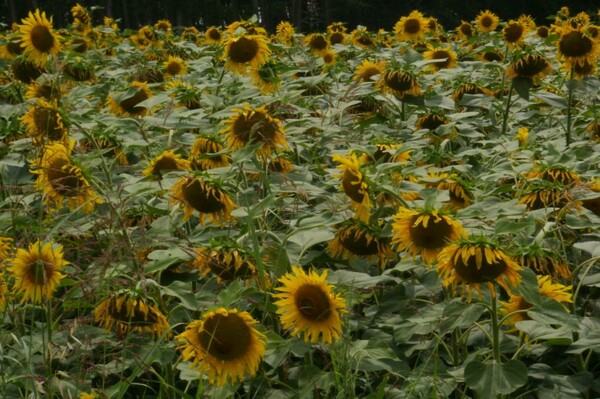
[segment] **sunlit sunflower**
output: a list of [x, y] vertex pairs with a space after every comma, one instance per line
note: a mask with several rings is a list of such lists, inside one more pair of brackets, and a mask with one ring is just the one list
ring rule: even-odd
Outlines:
[[394, 26], [393, 30], [399, 40], [410, 41], [416, 41], [420, 40], [428, 29], [428, 21], [421, 12], [417, 10], [413, 10], [408, 16], [404, 16], [399, 19]]
[[363, 26], [359, 26], [351, 32], [351, 36], [350, 40], [355, 46], [360, 47], [366, 49], [373, 49], [376, 45], [376, 40], [373, 34], [367, 30], [367, 28]]
[[311, 33], [304, 38], [304, 43], [310, 50], [314, 55], [320, 56], [329, 50], [329, 44], [327, 40], [323, 34], [319, 33]]
[[193, 264], [197, 268], [201, 275], [206, 276], [213, 273], [219, 282], [231, 282], [235, 280], [245, 280], [252, 279], [257, 276], [257, 268], [251, 260], [251, 257], [241, 249], [235, 248], [221, 247], [223, 248], [197, 248], [195, 258]]
[[295, 30], [293, 26], [290, 22], [286, 21], [281, 21], [276, 28], [276, 37], [279, 42], [285, 45], [290, 46], [294, 44], [294, 38]]
[[434, 262], [440, 251], [451, 243], [466, 235], [461, 223], [437, 209], [430, 209], [412, 210], [401, 206], [392, 218], [392, 230], [394, 234], [392, 238], [392, 244], [397, 245], [397, 251], [407, 251], [413, 258], [420, 254], [424, 264], [430, 265]]
[[422, 95], [422, 92], [418, 81], [415, 76], [408, 72], [402, 71], [389, 70], [384, 72], [377, 82], [376, 86], [385, 93], [388, 93], [393, 95], [400, 100], [401, 100], [408, 96], [414, 96], [414, 97]]
[[219, 386], [225, 385], [227, 381], [236, 382], [255, 375], [265, 354], [266, 336], [253, 327], [258, 323], [247, 311], [239, 312], [235, 309], [220, 308], [214, 311], [205, 312], [201, 320], [193, 321], [187, 325], [185, 331], [176, 337], [179, 342], [179, 348], [185, 361], [191, 361], [196, 368], [202, 372], [208, 374], [209, 383]]
[[328, 50], [322, 54], [322, 58], [324, 70], [328, 70], [327, 69], [332, 67], [336, 64], [337, 60], [337, 55], [334, 51], [330, 50]]
[[187, 221], [196, 210], [199, 214], [199, 223], [203, 225], [207, 216], [211, 222], [217, 224], [223, 224], [231, 219], [231, 211], [236, 207], [229, 195], [214, 183], [211, 183], [197, 177], [188, 177], [184, 176], [179, 179], [177, 183], [173, 185], [171, 202], [175, 204], [180, 204], [184, 210], [184, 215], [183, 220]]
[[191, 162], [182, 158], [181, 154], [176, 154], [174, 150], [166, 150], [150, 161], [149, 165], [142, 173], [143, 176], [154, 176], [158, 178], [161, 178], [163, 174], [173, 171], [182, 171], [191, 169]]
[[65, 200], [71, 212], [81, 208], [84, 212], [88, 213], [92, 212], [97, 204], [102, 204], [103, 200], [101, 199], [90, 185], [81, 168], [73, 163], [70, 154], [70, 150], [63, 143], [55, 142], [44, 146], [42, 150], [42, 154], [40, 159], [32, 163], [31, 168], [32, 173], [38, 175], [36, 182], [36, 189], [44, 193], [44, 204], [51, 206], [56, 209], [61, 209]]
[[482, 33], [495, 31], [499, 23], [499, 17], [495, 14], [488, 10], [480, 11], [480, 12], [476, 18], [475, 22], [477, 27], [477, 30]]
[[461, 21], [461, 24], [456, 28], [456, 32], [459, 38], [463, 40], [467, 40], [473, 36], [474, 30], [473, 32], [473, 27], [469, 22], [465, 21]]
[[149, 88], [148, 83], [144, 82], [135, 81], [131, 83], [130, 88], [126, 91], [110, 95], [107, 100], [107, 105], [110, 111], [118, 115], [128, 115], [133, 117], [138, 116], [144, 116], [147, 112], [147, 108], [142, 106], [137, 105], [153, 96]]
[[[534, 306], [527, 302], [524, 297], [509, 292], [509, 302], [501, 301], [500, 313], [507, 317], [505, 321], [507, 325], [516, 329], [516, 323], [530, 319], [526, 312]], [[561, 303], [572, 303], [572, 286], [566, 286], [559, 283], [553, 283], [550, 276], [547, 275], [543, 276], [537, 276], [539, 292], [540, 296], [552, 299]], [[563, 305], [564, 309], [568, 311], [567, 307]]]
[[221, 30], [218, 28], [213, 26], [208, 28], [207, 28], [204, 34], [204, 39], [207, 44], [213, 45], [220, 44], [223, 40], [223, 36]]
[[436, 269], [443, 281], [443, 287], [451, 286], [455, 292], [460, 284], [462, 287], [462, 295], [468, 294], [467, 299], [471, 301], [474, 289], [481, 297], [481, 285], [486, 284], [493, 295], [496, 295], [495, 282], [507, 289], [514, 288], [519, 284], [521, 277], [518, 273], [522, 268], [501, 249], [497, 245], [482, 237], [471, 239], [462, 239], [444, 248], [438, 255], [438, 265]]
[[375, 80], [374, 77], [378, 77], [382, 76], [385, 71], [386, 67], [386, 62], [382, 60], [377, 61], [376, 63], [366, 59], [356, 68], [354, 75], [354, 80], [362, 82], [371, 82]]
[[315, 343], [321, 339], [326, 345], [340, 338], [342, 334], [342, 326], [341, 313], [346, 313], [346, 305], [344, 299], [333, 292], [333, 286], [326, 283], [327, 269], [320, 275], [314, 269], [307, 274], [300, 266], [292, 266], [293, 273], [287, 273], [279, 279], [281, 286], [275, 290], [280, 291], [272, 296], [277, 299], [274, 303], [277, 307], [276, 311], [280, 316], [283, 329], [291, 330], [291, 334], [295, 336], [302, 334], [305, 341]]
[[256, 154], [262, 157], [268, 157], [276, 149], [289, 147], [285, 138], [285, 130], [280, 120], [271, 116], [265, 106], [254, 108], [245, 103], [243, 108], [236, 108], [232, 110], [236, 113], [222, 123], [226, 126], [220, 131], [228, 137], [228, 147], [233, 150], [240, 149], [251, 143], [262, 143]]
[[369, 226], [356, 219], [351, 219], [340, 226], [337, 230], [333, 239], [329, 241], [327, 249], [330, 255], [335, 258], [342, 259], [354, 259], [361, 258], [369, 260], [376, 259], [378, 264], [382, 267], [389, 261], [394, 258], [394, 254], [391, 248], [389, 238], [383, 237], [380, 229]]
[[338, 168], [343, 173], [334, 176], [341, 178], [341, 187], [345, 194], [351, 199], [353, 208], [355, 209], [357, 217], [364, 222], [368, 222], [372, 205], [368, 189], [369, 187], [361, 170], [361, 165], [355, 153], [346, 156], [342, 156], [338, 154], [333, 154], [332, 161], [339, 163]]
[[187, 63], [179, 57], [169, 56], [167, 60], [163, 64], [164, 69], [167, 75], [172, 76], [180, 76], [185, 75], [187, 68]]
[[10, 262], [12, 264], [7, 269], [15, 279], [13, 290], [23, 295], [22, 303], [29, 299], [34, 303], [38, 303], [51, 298], [59, 283], [66, 276], [60, 272], [65, 266], [69, 264], [63, 257], [63, 246], [55, 246], [51, 243], [44, 243], [38, 241], [29, 245], [28, 249], [24, 249], [18, 248], [14, 257]]
[[575, 65], [583, 66], [585, 64], [596, 64], [600, 53], [600, 45], [598, 40], [588, 36], [587, 32], [579, 29], [574, 29], [568, 26], [563, 26], [560, 33], [561, 35], [557, 44], [558, 56], [564, 63], [567, 67], [571, 67]]
[[423, 57], [428, 60], [438, 60], [440, 61], [429, 64], [429, 67], [435, 71], [438, 71], [442, 69], [447, 69], [456, 67], [458, 58], [455, 52], [449, 47], [437, 48], [430, 47], [427, 51], [423, 52]]
[[552, 67], [550, 63], [543, 55], [534, 53], [534, 54], [527, 53], [512, 62], [507, 68], [507, 75], [511, 78], [520, 77], [529, 78], [535, 81], [542, 79], [552, 71]]
[[222, 144], [216, 139], [208, 137], [197, 137], [192, 146], [190, 154], [191, 167], [198, 170], [205, 170], [227, 166], [230, 164], [229, 157], [225, 154], [223, 154], [224, 148]]
[[225, 48], [223, 56], [226, 68], [238, 74], [246, 74], [248, 69], [256, 69], [268, 61], [271, 51], [268, 46], [266, 37], [262, 35], [244, 35], [237, 37], [233, 36], [225, 39], [224, 44]]
[[155, 337], [168, 336], [169, 334], [170, 325], [165, 316], [154, 302], [146, 295], [130, 290], [121, 290], [121, 291], [111, 294], [101, 302], [94, 311], [94, 320], [103, 328], [110, 331], [114, 328], [118, 337], [122, 338], [133, 332], [144, 333], [142, 332], [152, 333]]
[[530, 28], [522, 22], [518, 20], [510, 20], [502, 30], [502, 37], [505, 43], [511, 47], [518, 47], [522, 45], [525, 38]]
[[570, 271], [567, 264], [560, 256], [556, 250], [544, 247], [537, 243], [532, 243], [524, 247], [520, 247], [516, 249], [516, 258], [521, 266], [531, 269], [537, 274], [551, 276], [556, 279], [566, 279], [570, 277]]
[[60, 37], [53, 32], [52, 23], [52, 17], [48, 20], [45, 13], [36, 8], [35, 12], [29, 12], [28, 17], [22, 20], [22, 25], [19, 25], [19, 30], [21, 37], [21, 45], [24, 49], [24, 53], [30, 61], [38, 65], [44, 65], [48, 58], [51, 56], [55, 57], [61, 51]]
[[21, 118], [26, 128], [29, 135], [34, 138], [36, 142], [57, 141], [67, 141], [68, 131], [56, 101], [49, 102], [39, 97], [36, 102], [31, 105], [29, 109]]

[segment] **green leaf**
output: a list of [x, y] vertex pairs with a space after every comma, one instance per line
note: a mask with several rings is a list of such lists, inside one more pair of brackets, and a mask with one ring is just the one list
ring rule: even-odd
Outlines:
[[450, 331], [456, 328], [464, 328], [471, 327], [481, 316], [486, 309], [483, 305], [475, 303], [470, 303], [454, 302], [445, 307], [443, 315], [444, 317], [442, 324], [442, 330]]
[[579, 242], [574, 244], [573, 246], [578, 249], [582, 250], [589, 253], [592, 257], [596, 257], [600, 256], [600, 242], [598, 241], [588, 241], [584, 242]]
[[529, 90], [531, 89], [532, 85], [532, 81], [530, 78], [520, 77], [515, 77], [513, 80], [513, 86], [515, 90], [516, 90], [520, 97], [526, 100], [529, 100]]
[[465, 381], [468, 386], [476, 391], [484, 398], [494, 398], [500, 394], [510, 394], [527, 383], [528, 373], [527, 366], [519, 360], [514, 359], [502, 364], [492, 361], [489, 365], [477, 360], [470, 362], [465, 368]]
[[533, 97], [549, 105], [558, 109], [563, 109], [567, 107], [567, 104], [565, 98], [557, 95], [553, 93], [544, 91], [541, 91], [534, 94], [533, 93]]

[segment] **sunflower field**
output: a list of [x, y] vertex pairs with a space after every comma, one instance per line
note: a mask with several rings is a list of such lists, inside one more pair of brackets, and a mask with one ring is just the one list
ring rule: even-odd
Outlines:
[[375, 31], [334, 22], [321, 32], [300, 33], [285, 20], [268, 33], [255, 18], [201, 31], [162, 20], [136, 30], [121, 29], [112, 18], [94, 26], [91, 10], [78, 4], [71, 9], [71, 26], [58, 30], [51, 16], [39, 9], [0, 34], [0, 398], [23, 398], [185, 398], [600, 398], [600, 52], [600, 14], [572, 13], [564, 6], [542, 26], [526, 15], [506, 22], [487, 9], [451, 29], [416, 10], [399, 18], [392, 30]]

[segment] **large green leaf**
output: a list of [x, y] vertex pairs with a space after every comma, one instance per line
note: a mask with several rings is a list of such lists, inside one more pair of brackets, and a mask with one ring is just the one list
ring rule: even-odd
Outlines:
[[494, 398], [500, 394], [510, 394], [527, 383], [528, 373], [527, 367], [523, 362], [513, 359], [505, 363], [500, 363], [493, 361], [487, 364], [477, 360], [470, 362], [465, 368], [465, 381], [468, 386], [477, 392], [483, 398]]

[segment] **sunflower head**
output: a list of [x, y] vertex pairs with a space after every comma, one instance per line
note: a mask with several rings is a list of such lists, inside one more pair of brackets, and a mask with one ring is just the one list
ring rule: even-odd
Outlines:
[[400, 151], [402, 144], [387, 143], [381, 142], [383, 143], [374, 143], [375, 151], [371, 153], [365, 152], [359, 157], [359, 164], [374, 163], [398, 163], [410, 161], [410, 150], [406, 151]]
[[22, 20], [22, 25], [18, 26], [21, 36], [21, 44], [28, 59], [37, 65], [43, 66], [49, 57], [58, 55], [61, 49], [60, 41], [60, 37], [53, 32], [52, 23], [52, 17], [48, 20], [45, 13], [36, 8], [35, 12], [29, 12], [28, 17]]
[[600, 45], [598, 40], [589, 36], [587, 32], [581, 29], [575, 29], [565, 25], [561, 30], [561, 35], [557, 45], [558, 55], [567, 67], [571, 67], [575, 65], [583, 66], [585, 64], [596, 64], [600, 53]]
[[480, 12], [476, 18], [475, 22], [477, 27], [477, 30], [482, 33], [495, 31], [499, 23], [499, 17], [495, 14], [488, 10]]
[[145, 333], [143, 332], [151, 333], [156, 337], [165, 336], [169, 335], [170, 325], [165, 316], [154, 302], [147, 295], [131, 290], [122, 290], [107, 297], [97, 306], [94, 312], [94, 319], [100, 326], [109, 331], [114, 328], [118, 337], [125, 337], [130, 333], [134, 332]]
[[197, 137], [194, 142], [190, 153], [190, 157], [192, 168], [199, 170], [205, 170], [227, 166], [230, 164], [229, 157], [225, 154], [223, 154], [224, 148], [220, 141], [214, 138], [206, 137]]
[[154, 25], [154, 29], [167, 33], [172, 31], [172, 23], [167, 19], [162, 19], [157, 21]]
[[273, 151], [278, 148], [287, 148], [288, 144], [285, 138], [285, 130], [280, 120], [271, 116], [265, 106], [254, 108], [245, 103], [243, 109], [237, 108], [233, 110], [235, 114], [223, 122], [225, 126], [221, 132], [227, 136], [228, 140], [228, 148], [235, 150], [240, 149], [251, 143], [260, 143], [261, 145], [257, 151], [257, 154], [262, 157], [269, 157]]
[[328, 251], [333, 258], [349, 259], [363, 258], [368, 260], [377, 259], [379, 265], [382, 267], [391, 259], [393, 259], [393, 253], [390, 246], [390, 242], [389, 238], [383, 236], [379, 228], [367, 225], [356, 219], [351, 219], [340, 226], [337, 230], [334, 238], [328, 243]]
[[212, 223], [221, 224], [231, 220], [231, 212], [235, 207], [235, 205], [227, 193], [223, 190], [215, 183], [204, 180], [198, 177], [182, 176], [172, 188], [171, 202], [175, 204], [180, 204], [184, 210], [184, 221], [189, 219], [196, 210], [199, 214], [199, 218], [200, 224], [204, 224], [207, 217]]
[[541, 25], [537, 27], [536, 31], [536, 35], [541, 38], [544, 39], [548, 38], [550, 34], [550, 31], [548, 27], [544, 25]]
[[28, 84], [35, 80], [42, 75], [46, 71], [43, 65], [41, 66], [28, 60], [25, 56], [18, 56], [12, 61], [10, 65], [10, 69], [16, 79], [24, 83]]
[[466, 21], [462, 21], [460, 25], [456, 28], [456, 31], [459, 37], [464, 40], [467, 40], [473, 36], [474, 30], [473, 32], [473, 27], [470, 23]]
[[182, 31], [180, 36], [182, 40], [195, 43], [199, 41], [200, 35], [200, 31], [199, 33], [198, 29], [193, 26], [188, 26]]
[[430, 47], [427, 51], [423, 52], [423, 57], [428, 60], [434, 60], [439, 61], [428, 65], [429, 67], [435, 71], [442, 69], [454, 68], [457, 64], [458, 58], [455, 52], [449, 47], [444, 47], [436, 48]]
[[222, 43], [223, 39], [223, 36], [221, 30], [217, 27], [212, 26], [208, 28], [207, 28], [204, 34], [204, 38], [205, 42], [209, 44], [214, 45]]
[[426, 129], [430, 131], [430, 132], [435, 131], [439, 127], [446, 124], [450, 123], [450, 119], [448, 119], [445, 115], [435, 112], [430, 112], [420, 116], [415, 123], [416, 130]]
[[527, 181], [520, 194], [518, 201], [519, 204], [524, 204], [527, 211], [537, 210], [550, 207], [561, 208], [574, 204], [577, 208], [579, 204], [572, 202], [574, 201], [572, 193], [566, 189], [566, 188], [563, 184], [550, 182], [542, 179], [532, 179]]
[[356, 155], [353, 153], [343, 157], [338, 154], [333, 154], [333, 161], [338, 163], [338, 169], [342, 172], [334, 176], [341, 178], [341, 187], [344, 193], [351, 199], [353, 208], [356, 210], [357, 216], [362, 221], [368, 221], [369, 215], [369, 211], [372, 206], [368, 189], [368, 184], [364, 177], [359, 160]]
[[377, 76], [382, 76], [386, 68], [386, 61], [380, 60], [376, 63], [366, 59], [356, 68], [354, 75], [354, 80], [362, 82], [372, 82], [376, 79], [373, 78]]
[[312, 54], [320, 56], [329, 50], [329, 44], [326, 38], [323, 34], [319, 33], [312, 33], [308, 35], [304, 38], [304, 43], [310, 50]]
[[563, 165], [557, 164], [547, 165], [541, 164], [536, 167], [525, 174], [525, 177], [529, 179], [541, 179], [553, 183], [559, 183], [566, 186], [571, 185], [576, 185], [581, 183], [581, 178], [577, 173], [570, 168]]
[[444, 286], [450, 286], [455, 290], [461, 284], [463, 296], [468, 293], [468, 300], [472, 299], [473, 291], [477, 291], [481, 297], [481, 284], [487, 285], [493, 295], [495, 295], [495, 284], [499, 284], [508, 290], [518, 285], [521, 279], [519, 272], [522, 268], [513, 260], [496, 244], [483, 237], [462, 239], [444, 248], [438, 255], [438, 265], [436, 270], [442, 279]]
[[275, 290], [279, 292], [273, 295], [276, 300], [274, 303], [277, 307], [277, 312], [280, 316], [283, 328], [290, 331], [293, 336], [303, 334], [305, 341], [315, 343], [320, 340], [328, 344], [340, 338], [342, 334], [342, 325], [341, 314], [347, 311], [344, 299], [333, 292], [333, 287], [326, 283], [327, 269], [320, 275], [314, 271], [307, 273], [299, 266], [292, 266], [292, 273], [287, 273], [278, 280], [282, 285]]
[[525, 54], [513, 61], [507, 68], [507, 75], [511, 78], [519, 77], [524, 78], [529, 78], [535, 80], [539, 80], [543, 78], [552, 71], [552, 67], [550, 63], [543, 55], [535, 53], [525, 53]]
[[566, 279], [570, 277], [570, 271], [567, 264], [555, 250], [542, 246], [536, 243], [532, 243], [524, 247], [518, 247], [516, 250], [516, 256], [521, 266], [531, 269], [537, 274], [551, 276], [556, 279]]
[[201, 320], [194, 321], [187, 325], [185, 331], [176, 337], [179, 342], [179, 348], [185, 361], [191, 361], [198, 370], [208, 374], [209, 383], [219, 386], [223, 386], [229, 381], [234, 382], [243, 380], [247, 376], [253, 377], [257, 372], [265, 352], [266, 336], [253, 327], [258, 323], [247, 311], [240, 312], [236, 309], [220, 308], [214, 311], [205, 312]]
[[422, 92], [418, 81], [415, 76], [408, 72], [397, 70], [386, 70], [377, 82], [376, 86], [385, 93], [393, 94], [397, 98], [401, 100], [408, 96], [414, 96], [414, 97], [422, 95]]
[[287, 21], [281, 21], [276, 28], [276, 36], [278, 41], [283, 44], [289, 46], [293, 45], [294, 39], [295, 29], [291, 23]]
[[147, 113], [147, 108], [142, 106], [137, 105], [150, 98], [152, 94], [149, 88], [148, 83], [144, 82], [135, 81], [131, 83], [130, 87], [127, 91], [114, 94], [108, 97], [107, 104], [110, 110], [117, 115], [142, 116]]
[[63, 119], [62, 114], [58, 108], [57, 101], [48, 102], [39, 97], [36, 102], [31, 105], [29, 110], [21, 118], [30, 136], [34, 137], [38, 142], [53, 141], [66, 141], [68, 132]]
[[7, 269], [15, 279], [13, 290], [23, 295], [22, 301], [30, 300], [35, 303], [38, 303], [51, 298], [59, 283], [66, 276], [60, 272], [65, 266], [69, 264], [63, 257], [63, 247], [53, 245], [53, 243], [43, 243], [38, 241], [30, 245], [27, 249], [19, 248], [10, 262], [11, 266]]
[[251, 75], [252, 81], [260, 90], [262, 94], [269, 94], [279, 89], [281, 83], [281, 79], [277, 71], [276, 65], [272, 62], [269, 61], [261, 66], [257, 69], [251, 71]]
[[93, 65], [88, 61], [81, 57], [76, 57], [76, 58], [63, 62], [63, 72], [66, 76], [75, 81], [80, 82], [94, 80], [95, 78], [95, 74]]
[[257, 275], [257, 269], [252, 260], [250, 255], [241, 248], [226, 246], [212, 248], [196, 248], [196, 256], [193, 264], [203, 276], [213, 274], [219, 282], [224, 282], [228, 283], [237, 280], [245, 280], [254, 279]]
[[185, 75], [187, 69], [187, 65], [180, 57], [172, 56], [168, 56], [168, 58], [163, 64], [164, 69], [167, 75], [174, 77], [175, 76], [180, 76]]
[[255, 69], [267, 62], [271, 52], [267, 44], [267, 38], [263, 35], [245, 35], [237, 36], [232, 36], [226, 39], [224, 43], [225, 49], [223, 56], [226, 68], [238, 74], [246, 74], [248, 69]]
[[350, 40], [355, 46], [366, 49], [371, 49], [375, 47], [377, 43], [375, 38], [373, 34], [366, 29], [368, 28], [360, 26], [351, 32], [351, 36]]
[[502, 30], [502, 37], [505, 43], [512, 47], [518, 47], [522, 45], [525, 38], [529, 30], [529, 26], [522, 22], [518, 20], [510, 20]]
[[403, 16], [396, 23], [393, 30], [399, 40], [412, 41], [416, 41], [420, 40], [428, 29], [428, 21], [421, 12], [417, 10], [413, 10], [408, 16]]

